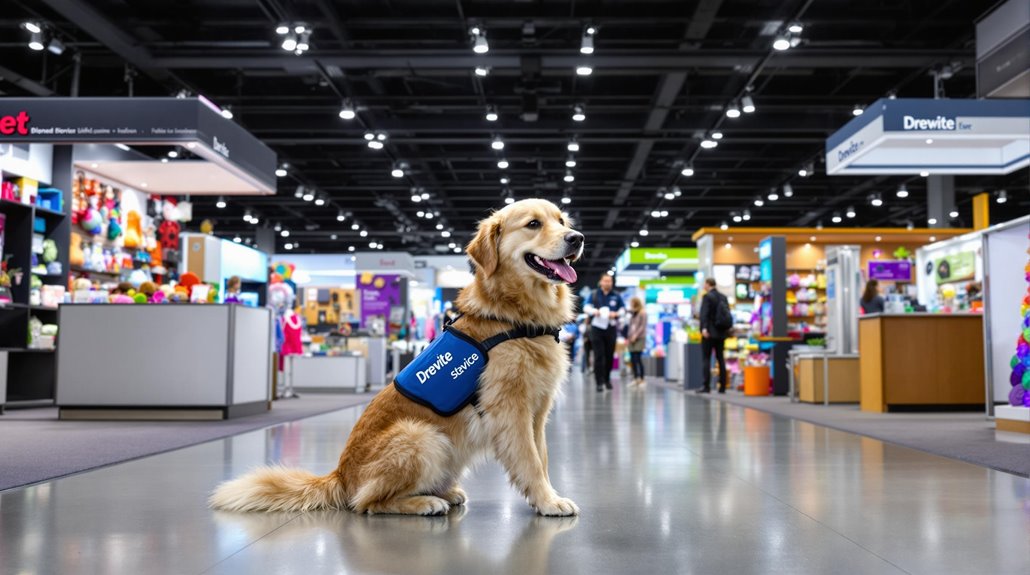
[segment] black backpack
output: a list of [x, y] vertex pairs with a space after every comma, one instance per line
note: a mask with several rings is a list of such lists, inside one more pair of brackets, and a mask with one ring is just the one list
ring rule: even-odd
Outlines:
[[717, 302], [714, 321], [714, 327], [721, 332], [727, 332], [734, 326], [734, 321], [729, 306], [727, 297], [717, 293]]

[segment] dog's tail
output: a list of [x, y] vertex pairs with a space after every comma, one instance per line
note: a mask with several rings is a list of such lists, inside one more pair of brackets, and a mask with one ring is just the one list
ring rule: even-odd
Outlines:
[[317, 476], [307, 471], [279, 466], [259, 468], [242, 476], [219, 485], [209, 498], [209, 505], [214, 508], [229, 511], [306, 511], [320, 509], [338, 509], [344, 506], [345, 498], [339, 475], [335, 471], [325, 476]]

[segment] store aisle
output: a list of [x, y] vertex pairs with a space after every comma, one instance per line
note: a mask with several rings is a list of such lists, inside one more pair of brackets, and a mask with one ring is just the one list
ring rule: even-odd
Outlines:
[[710, 402], [657, 386], [599, 394], [575, 378], [554, 414], [550, 428], [550, 477], [560, 492], [578, 502], [584, 513], [577, 519], [539, 519], [509, 487], [497, 464], [484, 464], [464, 482], [470, 505], [441, 518], [358, 516], [343, 511], [302, 514], [232, 514], [211, 512], [203, 503], [217, 482], [267, 462], [280, 462], [322, 472], [332, 467], [361, 408], [352, 408], [0, 494], [0, 544], [3, 572], [52, 574], [347, 573], [560, 573], [564, 575], [595, 573], [1030, 573], [1030, 480], [721, 402]]

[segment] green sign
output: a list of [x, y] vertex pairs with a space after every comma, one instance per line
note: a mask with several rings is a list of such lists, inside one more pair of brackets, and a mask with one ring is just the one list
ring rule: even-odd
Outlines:
[[616, 271], [631, 270], [654, 270], [666, 262], [676, 262], [678, 269], [696, 269], [698, 262], [698, 251], [696, 247], [679, 247], [645, 248], [629, 248], [620, 255], [616, 262]]
[[691, 286], [695, 285], [696, 281], [694, 276], [668, 276], [663, 278], [647, 279], [640, 280], [639, 285], [641, 288], [654, 287], [678, 287]]
[[935, 264], [934, 271], [936, 278], [938, 284], [950, 283], [973, 279], [975, 276], [976, 257], [974, 252], [970, 251], [947, 255], [938, 259]]

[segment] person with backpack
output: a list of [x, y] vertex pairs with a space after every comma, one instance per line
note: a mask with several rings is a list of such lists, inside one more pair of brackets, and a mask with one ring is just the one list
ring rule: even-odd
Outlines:
[[704, 287], [705, 293], [703, 297], [699, 317], [702, 336], [703, 371], [703, 386], [697, 393], [710, 393], [711, 367], [711, 356], [714, 351], [719, 368], [719, 393], [725, 393], [728, 379], [724, 356], [724, 348], [725, 340], [733, 326], [733, 318], [729, 308], [728, 298], [716, 290], [716, 284], [714, 278], [706, 278]]

